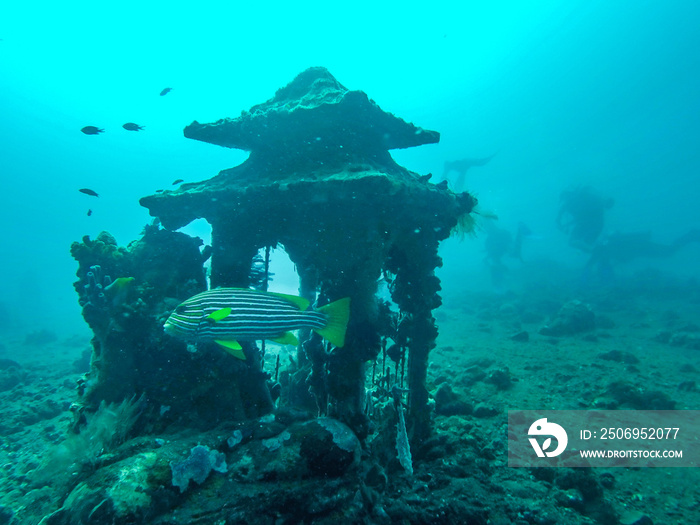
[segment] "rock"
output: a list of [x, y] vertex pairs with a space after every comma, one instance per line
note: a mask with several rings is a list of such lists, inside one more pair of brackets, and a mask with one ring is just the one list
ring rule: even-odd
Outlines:
[[585, 509], [585, 502], [581, 493], [575, 489], [571, 489], [564, 491], [557, 491], [555, 494], [555, 499], [558, 505], [568, 508], [571, 508], [581, 512]]
[[693, 337], [689, 334], [680, 332], [678, 333], [674, 333], [669, 337], [668, 343], [672, 346], [683, 346]]
[[254, 427], [253, 432], [253, 438], [258, 439], [268, 439], [277, 436], [285, 430], [286, 427], [287, 426], [275, 420], [267, 422], [262, 422], [258, 425]]
[[0, 505], [0, 525], [9, 525], [12, 523], [14, 516], [14, 512], [9, 508], [3, 505]]
[[480, 456], [486, 459], [490, 460], [494, 460], [500, 457], [504, 457], [507, 453], [507, 445], [502, 437], [499, 436], [494, 439], [488, 444], [480, 450]]
[[695, 333], [700, 332], [700, 325], [690, 322], [679, 328], [679, 331], [686, 332], [691, 332]]
[[155, 453], [145, 452], [125, 459], [100, 469], [87, 480], [78, 484], [70, 493], [59, 510], [44, 518], [42, 525], [71, 525], [75, 523], [147, 523], [155, 513], [160, 512], [175, 503], [167, 498], [167, 491], [157, 491], [158, 486], [169, 484], [169, 472]]
[[499, 412], [495, 407], [482, 403], [477, 405], [474, 409], [473, 415], [478, 418], [485, 418], [492, 417], [498, 414]]
[[486, 379], [486, 381], [495, 385], [498, 390], [505, 390], [509, 389], [512, 385], [513, 381], [510, 372], [507, 367], [502, 368], [494, 370], [489, 373]]
[[340, 476], [351, 467], [358, 464], [361, 456], [361, 445], [358, 439], [349, 427], [335, 419], [327, 418], [320, 418], [302, 424], [295, 434], [301, 439], [300, 454], [305, 461], [310, 471], [317, 475], [332, 477]]
[[637, 511], [630, 511], [625, 513], [621, 516], [619, 521], [619, 525], [653, 525], [653, 521], [645, 514], [641, 512]]
[[652, 339], [654, 341], [666, 344], [667, 342], [668, 344], [673, 334], [672, 332], [664, 330], [657, 333]]
[[434, 394], [435, 404], [435, 412], [440, 415], [450, 416], [455, 415], [467, 415], [471, 414], [473, 410], [473, 406], [469, 403], [459, 398], [459, 397], [447, 383], [442, 383]]
[[285, 425], [291, 425], [292, 423], [308, 421], [315, 417], [309, 412], [305, 410], [288, 406], [276, 408], [274, 413], [276, 421]]
[[603, 494], [602, 488], [591, 469], [561, 469], [556, 474], [555, 483], [560, 489], [565, 490], [576, 489], [586, 501], [600, 498]]
[[610, 329], [615, 328], [616, 324], [610, 317], [603, 315], [596, 315], [595, 320], [596, 328], [605, 329]]
[[0, 360], [0, 370], [7, 370], [11, 368], [21, 369], [22, 368], [20, 364], [12, 359], [3, 358], [1, 359]]
[[5, 370], [0, 370], [0, 392], [12, 389], [23, 381], [25, 374], [20, 368], [11, 367]]
[[541, 328], [539, 333], [543, 335], [557, 337], [577, 334], [595, 329], [595, 315], [589, 306], [577, 300], [565, 303], [549, 324]]
[[622, 381], [616, 381], [609, 385], [606, 392], [607, 396], [613, 399], [617, 406], [608, 406], [607, 408], [613, 409], [623, 405], [640, 410], [673, 410], [677, 403], [666, 394], [657, 390], [646, 390], [635, 384]]
[[459, 377], [459, 382], [460, 386], [470, 386], [486, 378], [486, 373], [482, 368], [490, 366], [491, 362], [490, 360], [485, 366], [479, 364], [475, 364], [464, 369], [462, 373]]
[[614, 487], [615, 483], [615, 478], [613, 474], [609, 472], [602, 472], [599, 477], [599, 483], [605, 488], [610, 489]]
[[628, 364], [635, 364], [639, 363], [639, 359], [633, 354], [629, 352], [617, 350], [613, 350], [609, 352], [598, 354], [597, 358], [610, 361], [620, 362]]
[[90, 365], [92, 353], [92, 347], [86, 347], [78, 359], [74, 360], [72, 368], [75, 373], [84, 373], [90, 371]]
[[529, 333], [526, 331], [521, 331], [509, 337], [511, 340], [519, 342], [528, 342], [529, 340]]
[[678, 386], [678, 389], [682, 391], [693, 392], [697, 392], [698, 390], [696, 382], [692, 380], [687, 380], [689, 381], [685, 381], [681, 382]]

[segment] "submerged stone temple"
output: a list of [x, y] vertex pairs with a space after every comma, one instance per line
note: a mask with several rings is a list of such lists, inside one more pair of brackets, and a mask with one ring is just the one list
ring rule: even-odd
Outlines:
[[[248, 287], [251, 262], [261, 248], [282, 246], [296, 266], [300, 279], [300, 294], [320, 304], [351, 296], [351, 318], [344, 348], [328, 348], [318, 336], [307, 335], [298, 361], [305, 365], [308, 384], [321, 414], [327, 414], [347, 423], [361, 438], [365, 433], [365, 363], [376, 360], [380, 348], [377, 283], [382, 274], [391, 280], [390, 291], [401, 315], [397, 341], [408, 350], [409, 433], [418, 440], [429, 433], [428, 393], [425, 384], [429, 351], [434, 347], [437, 331], [431, 311], [440, 305], [440, 283], [433, 270], [441, 264], [437, 244], [468, 221], [477, 200], [467, 193], [454, 194], [443, 184], [431, 184], [429, 175], [420, 176], [395, 163], [388, 150], [438, 143], [438, 132], [424, 130], [380, 109], [364, 92], [345, 89], [325, 68], [311, 68], [301, 73], [271, 99], [235, 117], [208, 124], [194, 122], [185, 128], [185, 137], [250, 152], [248, 160], [203, 182], [184, 184], [178, 189], [142, 198], [140, 202], [167, 229], [174, 230], [202, 217], [212, 226], [211, 286]], [[243, 349], [252, 358], [258, 349], [253, 343]]]
[[[438, 132], [426, 131], [381, 110], [364, 92], [347, 90], [324, 68], [311, 68], [301, 74], [269, 100], [232, 119], [187, 126], [184, 136], [250, 152], [248, 160], [210, 179], [140, 199], [155, 218], [138, 239], [123, 247], [107, 232], [72, 243], [71, 253], [78, 263], [76, 290], [84, 319], [92, 330], [89, 370], [79, 380], [66, 437], [34, 473], [36, 488], [52, 484], [51, 498], [35, 509], [36, 497], [24, 509], [40, 516], [42, 525], [136, 523], [385, 523], [396, 521], [427, 522], [444, 515], [445, 499], [424, 510], [424, 481], [408, 494], [405, 480], [424, 467], [430, 426], [429, 396], [426, 386], [428, 356], [439, 334], [431, 311], [439, 305], [438, 244], [456, 230], [469, 229], [476, 200], [467, 193], [456, 193], [396, 164], [388, 151], [438, 142]], [[343, 347], [335, 347], [313, 332], [301, 330], [297, 352], [288, 365], [277, 359], [274, 374], [256, 341], [241, 341], [245, 359], [236, 359], [211, 340], [190, 344], [163, 331], [165, 322], [181, 303], [211, 287], [266, 287], [269, 271], [260, 272], [259, 251], [282, 246], [297, 267], [301, 294], [317, 307], [349, 296], [350, 318]], [[212, 245], [175, 230], [202, 217], [212, 226]], [[386, 280], [392, 301], [380, 300], [377, 293], [380, 280]], [[397, 502], [389, 516], [381, 500], [390, 492]], [[464, 519], [463, 506], [450, 511]], [[421, 505], [404, 503], [405, 494]], [[205, 264], [211, 260], [209, 283]]]

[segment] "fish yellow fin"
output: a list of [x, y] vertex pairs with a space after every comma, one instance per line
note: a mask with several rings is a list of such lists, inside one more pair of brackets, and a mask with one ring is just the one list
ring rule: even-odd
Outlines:
[[298, 307], [301, 311], [305, 311], [310, 305], [310, 301], [302, 297], [292, 295], [273, 292], [267, 292], [268, 294], [276, 296], [286, 300], [291, 303]]
[[334, 345], [338, 347], [343, 347], [345, 342], [345, 336], [350, 314], [350, 298], [346, 297], [319, 308], [317, 311], [324, 313], [327, 317], [327, 324], [321, 329], [313, 330]]
[[208, 315], [206, 319], [216, 322], [223, 320], [231, 314], [231, 308], [223, 308], [215, 311]]
[[126, 289], [134, 282], [135, 278], [133, 277], [120, 277], [116, 279], [106, 287], [105, 286], [105, 291], [114, 292], [118, 292]]
[[296, 345], [300, 344], [297, 338], [292, 332], [286, 332], [278, 337], [271, 340], [280, 344]]
[[216, 343], [224, 348], [226, 352], [237, 358], [241, 360], [246, 360], [245, 354], [243, 353], [241, 345], [237, 341], [233, 340], [215, 340], [215, 344]]

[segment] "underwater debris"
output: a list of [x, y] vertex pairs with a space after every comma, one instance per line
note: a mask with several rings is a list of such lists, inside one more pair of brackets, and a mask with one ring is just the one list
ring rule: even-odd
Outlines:
[[412, 457], [407, 433], [402, 400], [403, 393], [409, 391], [398, 388], [395, 384], [391, 391], [394, 402], [394, 406], [397, 413], [397, 425], [396, 448], [399, 462], [403, 468], [409, 475], [413, 476], [413, 468]]
[[551, 321], [539, 330], [540, 335], [557, 337], [562, 336], [567, 336], [594, 330], [596, 327], [596, 318], [595, 314], [589, 305], [577, 300], [572, 300], [563, 305]]

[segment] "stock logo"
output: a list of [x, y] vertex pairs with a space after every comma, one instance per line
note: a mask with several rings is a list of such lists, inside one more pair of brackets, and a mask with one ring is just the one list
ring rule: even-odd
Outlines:
[[[543, 442], [541, 446], [536, 437], [530, 437], [529, 440], [538, 457], [555, 457], [561, 454], [565, 449], [568, 443], [568, 437], [564, 428], [557, 424], [548, 422], [546, 417], [535, 421], [530, 427], [528, 431], [528, 436], [549, 436]], [[556, 438], [557, 442], [557, 446], [554, 450], [548, 451], [552, 444], [552, 437]]]

